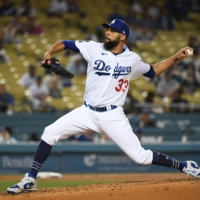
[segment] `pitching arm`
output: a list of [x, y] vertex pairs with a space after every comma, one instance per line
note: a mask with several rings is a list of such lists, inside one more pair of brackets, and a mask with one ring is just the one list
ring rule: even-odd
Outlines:
[[152, 66], [155, 72], [155, 76], [157, 76], [161, 74], [171, 67], [175, 62], [181, 59], [186, 58], [190, 56], [187, 50], [188, 49], [192, 51], [194, 50], [190, 47], [185, 47], [181, 49], [176, 53], [176, 54], [163, 61], [159, 63], [153, 64]]

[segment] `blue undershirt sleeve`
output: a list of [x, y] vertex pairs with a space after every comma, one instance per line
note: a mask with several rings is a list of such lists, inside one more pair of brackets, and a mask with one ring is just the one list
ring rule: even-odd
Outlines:
[[74, 40], [63, 40], [62, 42], [65, 46], [64, 50], [68, 49], [71, 50], [75, 51], [76, 52], [80, 52], [80, 50], [76, 47], [75, 42]]
[[155, 73], [156, 74], [152, 66], [150, 66], [150, 70], [146, 73], [142, 75], [149, 78], [151, 78], [155, 77]]

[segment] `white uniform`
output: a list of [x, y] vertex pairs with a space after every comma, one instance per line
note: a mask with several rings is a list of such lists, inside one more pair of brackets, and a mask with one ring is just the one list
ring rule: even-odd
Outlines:
[[[129, 87], [129, 82], [132, 77], [136, 78], [149, 71], [150, 66], [142, 61], [138, 54], [131, 51], [125, 46], [123, 53], [116, 55], [109, 51], [105, 50], [102, 43], [98, 43], [91, 41], [76, 41], [76, 45], [88, 63], [86, 83], [86, 89], [84, 97], [86, 106], [85, 104], [62, 117], [49, 126], [45, 128], [44, 132], [41, 139], [52, 146], [58, 141], [66, 138], [72, 135], [84, 132], [88, 130], [93, 130], [97, 132], [103, 133], [109, 136], [129, 157], [137, 163], [147, 165], [152, 163], [153, 154], [151, 150], [143, 150], [137, 137], [133, 132], [129, 122], [123, 111], [122, 105], [123, 106]], [[92, 110], [90, 106], [97, 107], [106, 107], [108, 111], [102, 112]], [[117, 106], [118, 107], [112, 110], [113, 106]]]

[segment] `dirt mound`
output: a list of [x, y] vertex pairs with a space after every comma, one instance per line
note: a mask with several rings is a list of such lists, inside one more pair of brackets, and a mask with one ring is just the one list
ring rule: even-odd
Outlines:
[[195, 200], [200, 199], [199, 180], [194, 179], [190, 178], [183, 174], [140, 174], [134, 175], [127, 174], [123, 175], [78, 175], [64, 176], [63, 179], [74, 180], [78, 179], [87, 180], [101, 179], [104, 180], [123, 180], [125, 179], [129, 181], [124, 182], [108, 184], [100, 184], [83, 186], [65, 187], [59, 188], [39, 189], [35, 192], [25, 192], [20, 194], [14, 195], [10, 195], [5, 192], [1, 193], [0, 199], [9, 200], [11, 199], [16, 200], [26, 199], [31, 200], [39, 199], [44, 200], [56, 200], [54, 199], [64, 200], [68, 199], [73, 200], [85, 199], [90, 200], [116, 200], [120, 199], [127, 200], [160, 200], [179, 199], [183, 200], [188, 199]]

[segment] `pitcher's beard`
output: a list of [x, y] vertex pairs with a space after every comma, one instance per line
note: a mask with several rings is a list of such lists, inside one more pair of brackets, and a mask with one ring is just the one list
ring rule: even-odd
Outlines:
[[119, 39], [118, 39], [114, 41], [108, 40], [110, 41], [104, 41], [104, 44], [103, 45], [106, 50], [111, 50], [116, 47], [119, 43]]

